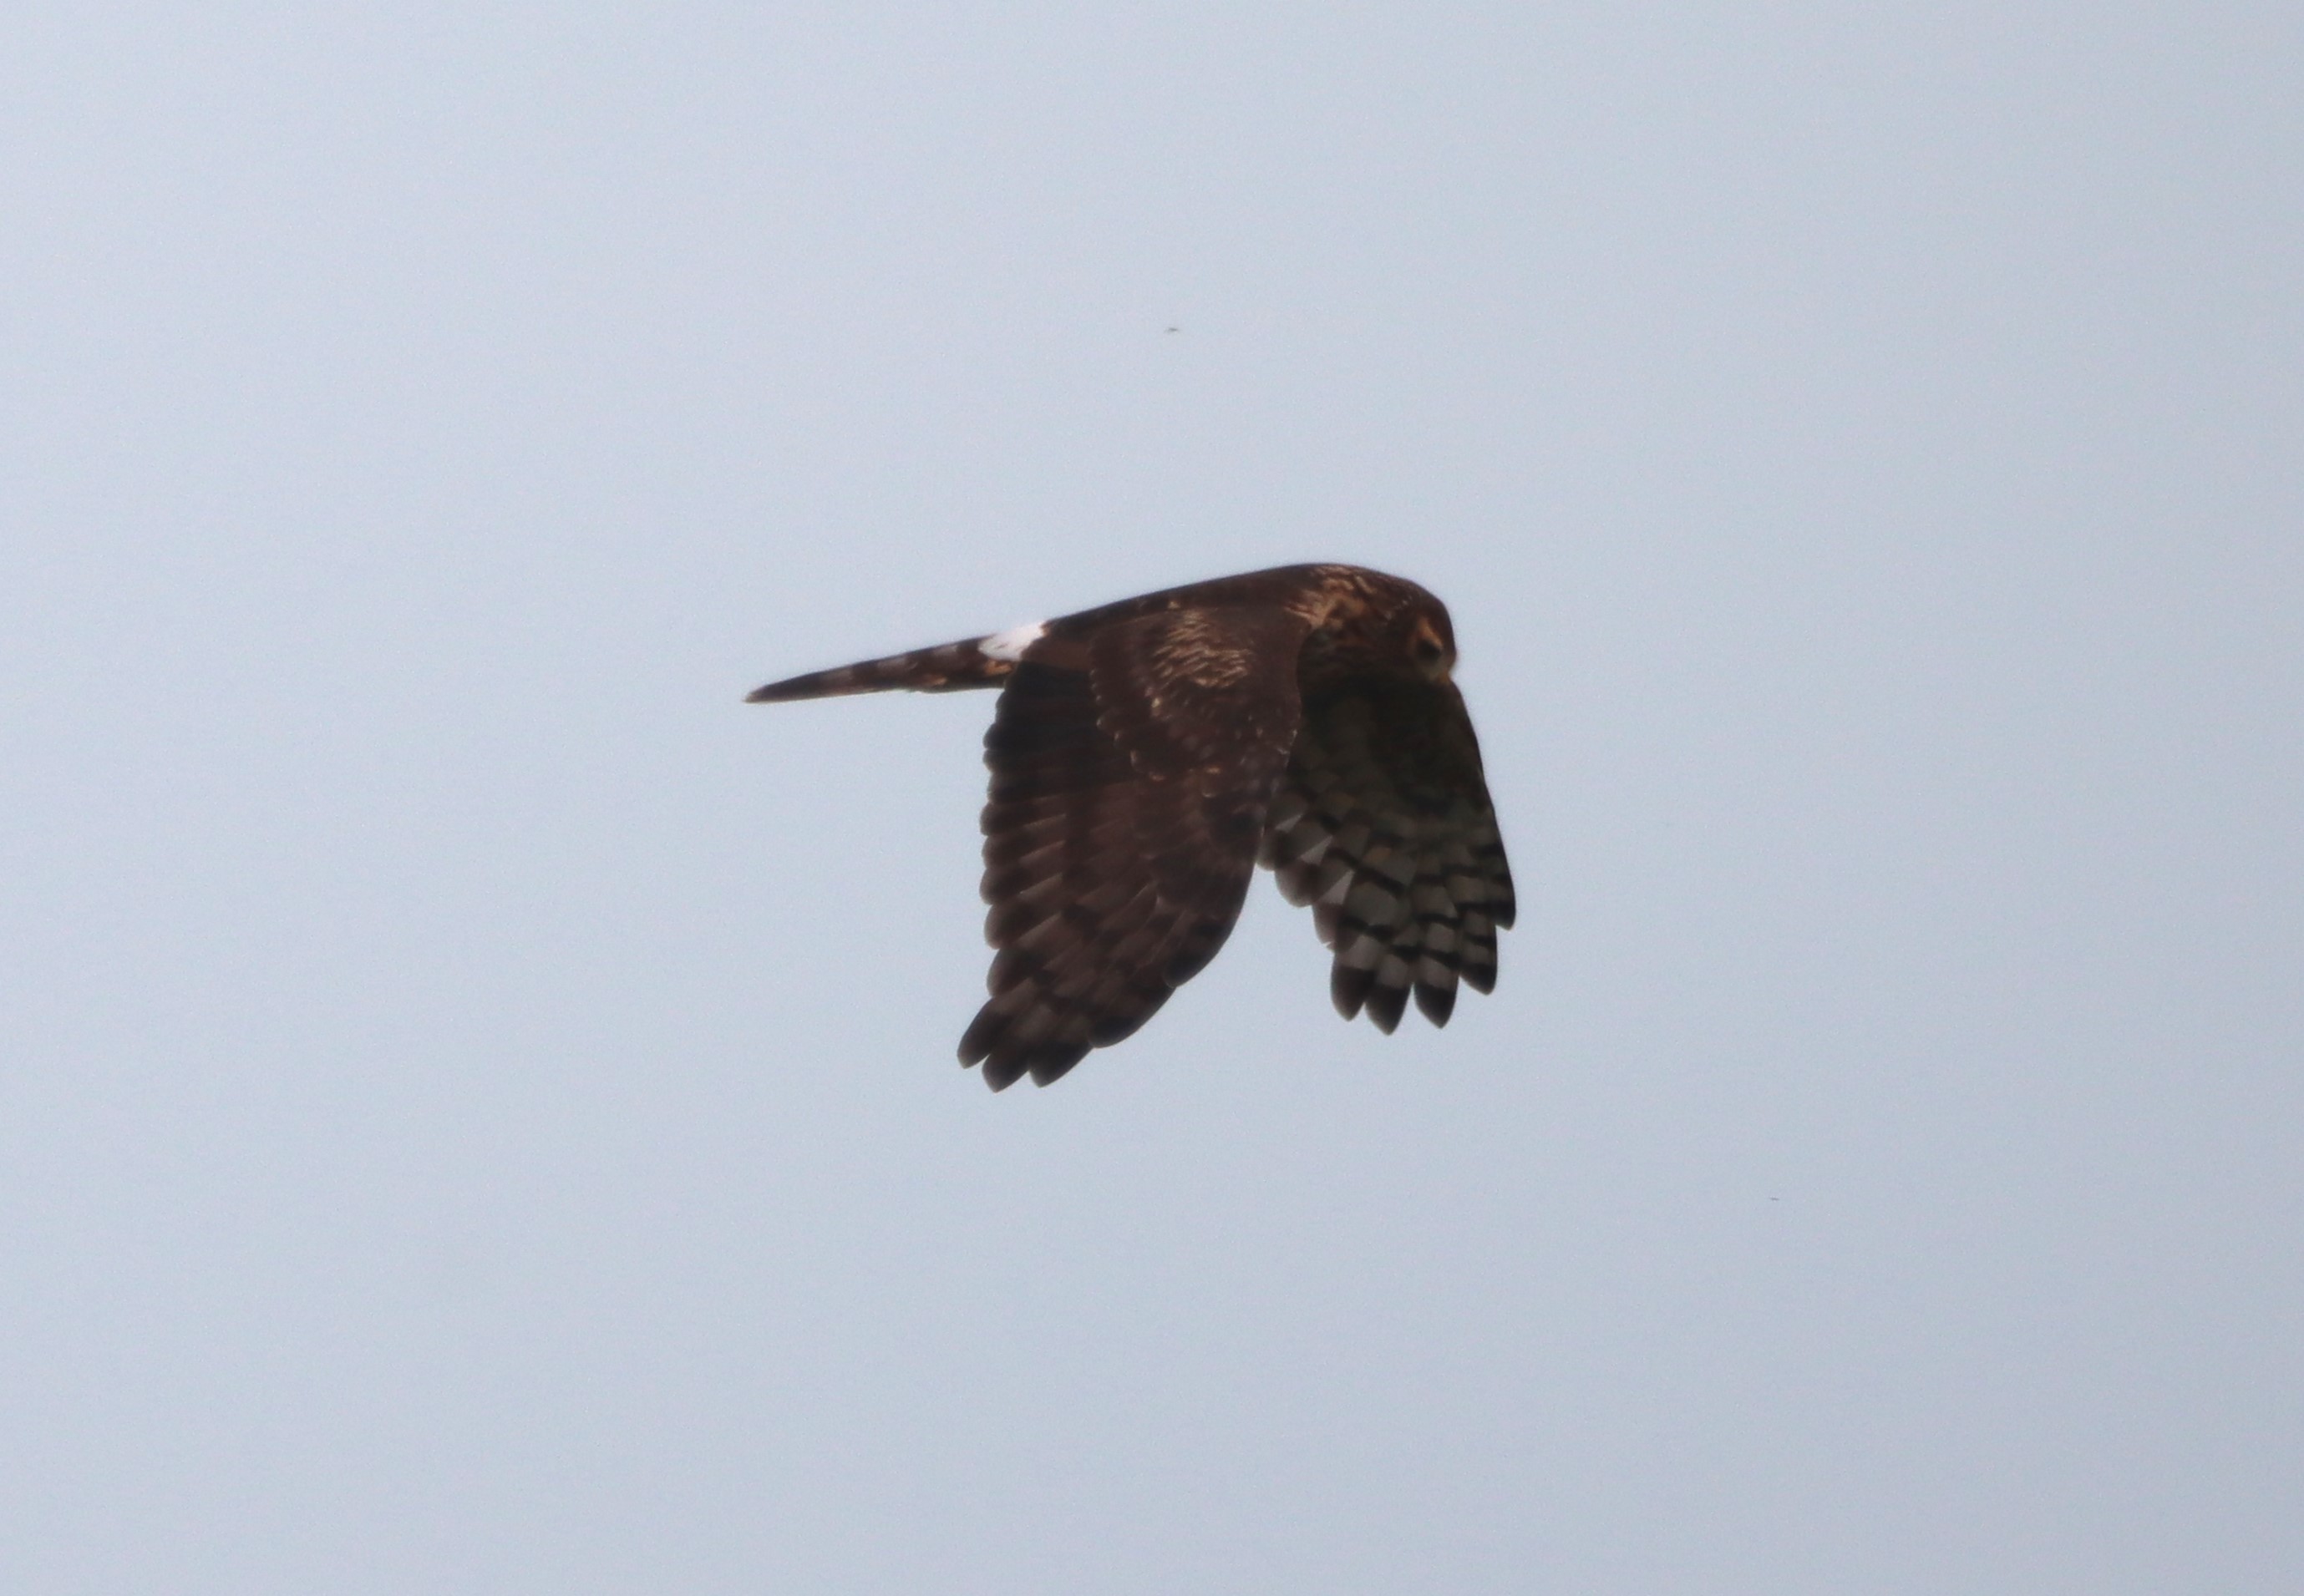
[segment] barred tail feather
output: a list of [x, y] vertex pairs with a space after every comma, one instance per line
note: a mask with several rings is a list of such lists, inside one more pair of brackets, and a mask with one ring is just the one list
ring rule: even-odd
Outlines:
[[806, 674], [767, 684], [748, 694], [747, 703], [775, 703], [890, 690], [950, 691], [1001, 687], [1015, 668], [1015, 659], [1000, 657], [986, 648], [996, 637], [968, 639]]

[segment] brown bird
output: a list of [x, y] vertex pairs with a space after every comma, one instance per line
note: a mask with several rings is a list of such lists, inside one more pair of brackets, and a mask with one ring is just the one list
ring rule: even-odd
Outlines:
[[1256, 865], [1271, 867], [1290, 902], [1312, 906], [1318, 934], [1334, 951], [1330, 988], [1338, 1011], [1393, 1031], [1410, 995], [1434, 1025], [1445, 1025], [1461, 980], [1484, 993], [1494, 988], [1497, 929], [1512, 924], [1515, 899], [1472, 728], [1451, 674], [1457, 650], [1443, 604], [1413, 582], [1351, 565], [1281, 567], [1170, 589], [1007, 631], [797, 677], [759, 688], [748, 701], [777, 702], [893, 689], [1002, 689], [985, 748], [991, 790], [982, 817], [991, 995], [960, 1042], [959, 1057], [1000, 1091], [1027, 1074], [1045, 1086], [1087, 1054], [1129, 1036], [1216, 954], [1233, 926]]

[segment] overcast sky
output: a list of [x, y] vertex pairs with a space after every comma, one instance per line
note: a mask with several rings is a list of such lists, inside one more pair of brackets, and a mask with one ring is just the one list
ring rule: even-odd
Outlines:
[[[2285, 1592], [2304, 1578], [2304, 13], [2291, 5], [19, 5], [0, 28], [0, 1583], [21, 1592]], [[1311, 923], [1260, 879], [1232, 942], [1145, 1031], [1050, 1087], [990, 1094], [952, 1051], [982, 993], [980, 695], [746, 706], [758, 681], [1242, 569], [1312, 558], [1404, 573], [1445, 598], [1522, 901], [1495, 993], [1389, 1038], [1334, 1017]]]

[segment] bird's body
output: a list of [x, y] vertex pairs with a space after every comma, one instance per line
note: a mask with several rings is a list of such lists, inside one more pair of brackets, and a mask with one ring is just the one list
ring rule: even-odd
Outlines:
[[773, 702], [883, 690], [1002, 689], [986, 746], [992, 786], [983, 817], [991, 995], [960, 1045], [996, 1090], [1028, 1074], [1045, 1085], [1087, 1053], [1128, 1036], [1213, 956], [1231, 930], [1257, 864], [1272, 867], [1290, 900], [1313, 906], [1320, 934], [1335, 950], [1331, 989], [1340, 1011], [1393, 1029], [1410, 995], [1436, 1025], [1449, 1018], [1459, 977], [1483, 992], [1494, 985], [1496, 929], [1512, 923], [1514, 896], [1470, 724], [1449, 674], [1456, 652], [1445, 606], [1414, 583], [1353, 566], [1304, 564], [1156, 592], [1029, 627], [794, 678], [758, 689], [751, 701]]

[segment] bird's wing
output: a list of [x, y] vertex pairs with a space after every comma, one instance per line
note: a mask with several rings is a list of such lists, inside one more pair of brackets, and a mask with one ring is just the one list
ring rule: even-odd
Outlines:
[[1516, 900], [1470, 721], [1453, 684], [1406, 677], [1360, 680], [1310, 699], [1280, 793], [1270, 808], [1260, 857], [1292, 902], [1313, 906], [1319, 935], [1334, 950], [1331, 995], [1347, 1019], [1362, 1009], [1387, 1034], [1397, 1026], [1411, 989], [1419, 1009], [1436, 1025], [1446, 1023], [1460, 979], [1484, 993], [1493, 988], [1496, 968], [1496, 929], [1512, 925]]
[[980, 1063], [995, 1091], [1028, 1074], [1045, 1085], [1093, 1049], [1131, 1034], [1214, 956], [1232, 929], [1253, 872], [1267, 808], [1284, 772], [1300, 715], [1295, 664], [1309, 622], [1268, 605], [1177, 609], [1095, 625], [1073, 636], [1057, 625], [1029, 648], [1004, 690], [985, 744], [992, 784], [984, 816], [987, 939], [997, 950], [987, 981], [991, 995], [959, 1044], [963, 1064]]

